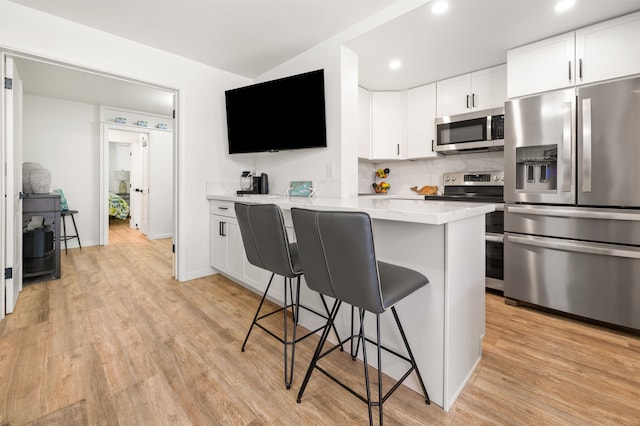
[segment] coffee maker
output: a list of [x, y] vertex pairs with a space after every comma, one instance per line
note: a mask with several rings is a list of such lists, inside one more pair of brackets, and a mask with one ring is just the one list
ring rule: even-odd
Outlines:
[[248, 194], [269, 194], [268, 180], [268, 176], [266, 173], [262, 173], [258, 176], [256, 173], [255, 175], [248, 171], [243, 171], [240, 179], [240, 183], [241, 189], [237, 191], [237, 195]]

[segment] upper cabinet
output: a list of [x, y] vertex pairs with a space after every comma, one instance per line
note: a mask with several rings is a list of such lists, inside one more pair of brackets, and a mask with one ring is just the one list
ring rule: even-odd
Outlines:
[[390, 91], [392, 92], [371, 92], [371, 137], [372, 159], [401, 159], [404, 155], [404, 127], [403, 123], [404, 109], [404, 92]]
[[640, 73], [640, 11], [633, 14], [601, 23], [572, 32], [510, 50], [507, 53], [508, 74], [507, 79], [507, 96], [511, 98], [605, 80]]
[[598, 24], [576, 31], [576, 52], [577, 84], [585, 84], [640, 73], [640, 12]]
[[406, 123], [407, 127], [406, 140], [406, 154], [407, 158], [423, 158], [436, 157], [439, 155], [434, 151], [435, 135], [436, 101], [436, 83], [427, 85], [408, 90], [406, 96]]
[[371, 160], [393, 160], [427, 158], [439, 156], [433, 149], [435, 133], [436, 103], [436, 83], [404, 91], [370, 92], [363, 88], [359, 87], [359, 110], [358, 114], [359, 124], [358, 154], [359, 158]]
[[506, 97], [507, 65], [501, 65], [437, 82], [437, 117], [442, 117], [503, 106]]

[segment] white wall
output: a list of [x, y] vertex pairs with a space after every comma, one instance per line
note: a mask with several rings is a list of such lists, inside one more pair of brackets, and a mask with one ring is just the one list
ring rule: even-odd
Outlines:
[[[52, 172], [52, 189], [59, 188], [63, 190], [69, 204], [69, 209], [79, 211], [75, 218], [81, 240], [85, 246], [95, 245], [99, 244], [99, 163], [100, 157], [99, 108], [93, 105], [25, 94], [23, 98], [23, 162], [37, 162]], [[77, 246], [77, 239], [68, 241], [70, 247]]]
[[220, 180], [227, 176], [237, 176], [240, 170], [250, 167], [250, 162], [243, 159], [234, 159], [230, 161], [226, 158], [226, 129], [224, 103], [224, 90], [251, 83], [248, 79], [224, 71], [68, 21], [4, 0], [0, 0], [0, 48], [15, 50], [150, 83], [178, 91], [177, 126], [180, 145], [178, 154], [179, 182], [178, 219], [179, 233], [177, 247], [179, 256], [178, 279], [183, 280], [199, 277], [212, 273], [209, 263], [209, 240], [207, 232], [202, 232], [202, 223], [209, 223], [209, 204], [205, 197], [206, 182]]

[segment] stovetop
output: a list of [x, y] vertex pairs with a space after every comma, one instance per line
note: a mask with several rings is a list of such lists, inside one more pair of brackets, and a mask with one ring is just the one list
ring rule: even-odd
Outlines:
[[424, 200], [456, 201], [473, 202], [498, 203], [502, 203], [504, 199], [504, 172], [491, 171], [485, 172], [452, 172], [443, 174], [444, 188], [444, 193], [440, 195], [426, 195]]

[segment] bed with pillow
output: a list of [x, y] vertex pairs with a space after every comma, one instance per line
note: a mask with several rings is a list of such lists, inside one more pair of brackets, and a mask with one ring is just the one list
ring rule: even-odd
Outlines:
[[118, 195], [110, 192], [109, 195], [109, 215], [118, 219], [124, 220], [128, 218], [130, 210], [128, 202]]

